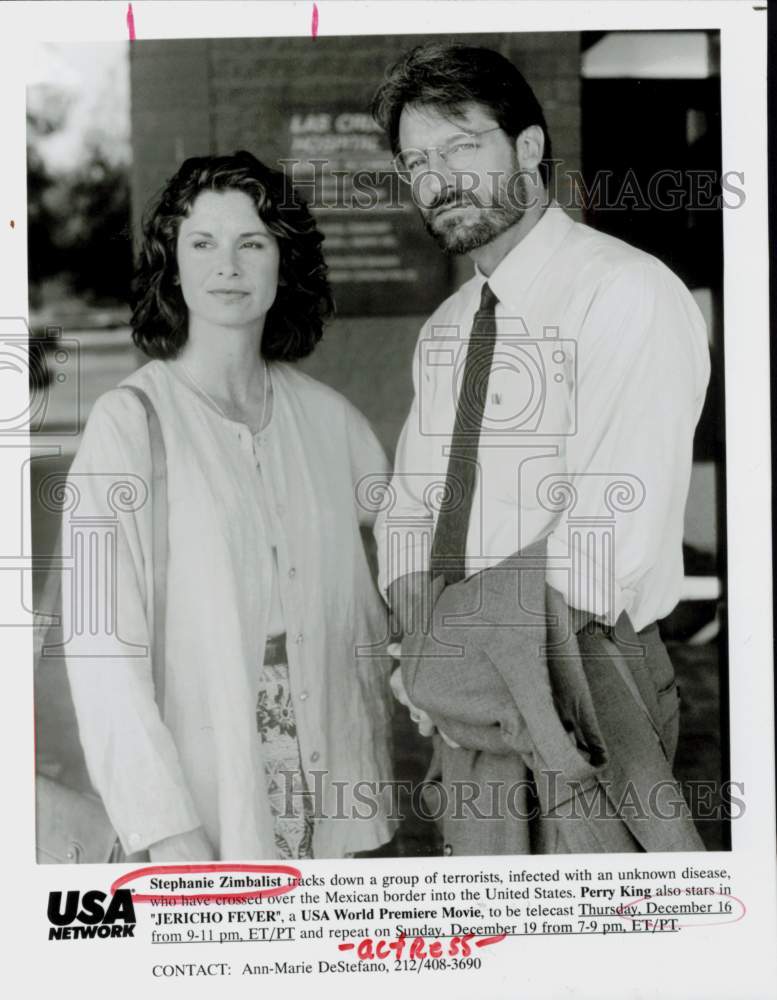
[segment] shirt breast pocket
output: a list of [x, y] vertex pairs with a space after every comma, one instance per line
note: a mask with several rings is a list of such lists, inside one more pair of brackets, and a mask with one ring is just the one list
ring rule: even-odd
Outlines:
[[506, 339], [497, 342], [489, 376], [482, 427], [482, 433], [535, 436], [562, 435], [568, 432], [570, 421], [570, 375], [566, 352], [556, 345], [556, 341], [536, 342], [529, 339]]

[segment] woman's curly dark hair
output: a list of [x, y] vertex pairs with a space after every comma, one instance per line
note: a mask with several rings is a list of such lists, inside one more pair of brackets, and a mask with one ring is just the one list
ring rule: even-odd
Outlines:
[[231, 155], [188, 158], [149, 207], [143, 221], [143, 239], [133, 285], [132, 337], [135, 345], [152, 358], [166, 359], [176, 357], [188, 338], [188, 311], [179, 285], [176, 249], [179, 226], [201, 192], [239, 190], [249, 195], [269, 232], [277, 238], [280, 255], [279, 282], [276, 298], [267, 315], [260, 348], [265, 359], [293, 361], [309, 355], [322, 335], [323, 321], [331, 315], [334, 308], [321, 247], [323, 239], [308, 208], [281, 173], [268, 167], [247, 151], [239, 151]]

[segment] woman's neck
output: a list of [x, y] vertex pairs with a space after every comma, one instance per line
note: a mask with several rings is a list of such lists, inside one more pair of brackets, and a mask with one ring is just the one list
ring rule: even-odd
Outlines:
[[264, 363], [260, 354], [261, 331], [210, 327], [206, 329], [191, 323], [188, 338], [175, 363], [181, 367], [220, 404], [226, 403], [230, 409], [244, 409], [251, 406], [264, 391]]
[[271, 418], [273, 403], [271, 384], [266, 366], [260, 354], [261, 331], [243, 331], [232, 328], [192, 329], [190, 324], [188, 341], [178, 356], [169, 362], [179, 377], [202, 396], [223, 416], [246, 425], [256, 434], [264, 429]]

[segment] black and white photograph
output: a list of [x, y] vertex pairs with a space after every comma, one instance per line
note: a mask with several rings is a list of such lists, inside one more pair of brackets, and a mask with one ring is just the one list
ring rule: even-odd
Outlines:
[[61, 634], [42, 638], [37, 701], [40, 860], [76, 850], [48, 816], [84, 818], [77, 796], [98, 793], [108, 815], [92, 862], [147, 851], [152, 860], [434, 855], [726, 849], [731, 808], [728, 771], [723, 422], [722, 214], [744, 196], [737, 177], [721, 178], [718, 33], [703, 31], [350, 38], [137, 41], [106, 58], [87, 45], [52, 49], [49, 65], [70, 68], [70, 87], [49, 79], [29, 88], [31, 344], [38, 348], [43, 435], [70, 421], [62, 454], [32, 461], [33, 553], [58, 558]]
[[[450, 996], [619, 997], [618, 980], [566, 975], [590, 948], [617, 953], [618, 975], [648, 961], [648, 995], [729, 997], [735, 973], [670, 979], [686, 943], [753, 956], [775, 920], [773, 663], [770, 604], [767, 256], [765, 164], [765, 14], [749, 3], [535, 3], [139, 3], [69, 4], [91, 21], [68, 21], [60, 4], [14, 4], [23, 22], [11, 179], [6, 244], [17, 249], [27, 286], [3, 305], [0, 383], [9, 387], [0, 437], [6, 472], [0, 631], [27, 659], [11, 709], [28, 815], [16, 833], [45, 946], [70, 987], [75, 952], [94, 951], [94, 982], [122, 952], [134, 963], [124, 986], [184, 995], [199, 975], [220, 991], [302, 990], [301, 973], [338, 973], [330, 988], [383, 995], [450, 987]], [[546, 981], [535, 968], [513, 993], [517, 946], [530, 965], [564, 936], [570, 952]], [[761, 997], [771, 961], [759, 954], [737, 981], [741, 997]], [[86, 937], [136, 938], [131, 942], [59, 943]]]

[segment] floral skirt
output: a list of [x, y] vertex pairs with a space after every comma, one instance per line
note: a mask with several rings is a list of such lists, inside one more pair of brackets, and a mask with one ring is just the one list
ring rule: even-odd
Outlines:
[[260, 671], [259, 690], [256, 710], [257, 728], [262, 741], [269, 802], [273, 818], [275, 844], [280, 858], [313, 858], [312, 845], [314, 825], [312, 802], [307, 790], [301, 759], [289, 681], [289, 669], [286, 663], [263, 664]]

